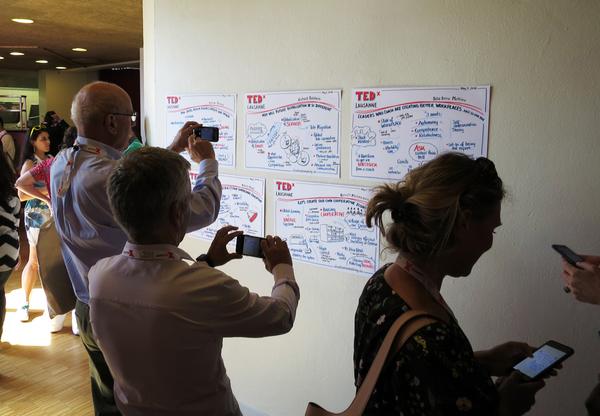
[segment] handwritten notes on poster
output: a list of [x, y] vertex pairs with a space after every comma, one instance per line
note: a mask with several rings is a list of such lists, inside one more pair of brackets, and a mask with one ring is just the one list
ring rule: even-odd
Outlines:
[[224, 175], [220, 175], [220, 179], [222, 184], [222, 195], [220, 209], [217, 220], [209, 226], [192, 233], [193, 236], [208, 240], [212, 240], [216, 232], [224, 226], [229, 225], [237, 226], [242, 231], [246, 234], [254, 236], [264, 236], [265, 179], [263, 178], [256, 178]]
[[212, 144], [220, 166], [229, 167], [235, 167], [236, 112], [236, 94], [222, 95], [213, 95], [203, 94], [195, 95], [167, 96], [167, 127], [166, 138], [169, 143], [186, 121], [195, 121], [207, 127], [219, 127], [219, 141]]
[[245, 95], [246, 124], [245, 137], [245, 168], [275, 171], [280, 171], [315, 175], [340, 177], [340, 148], [339, 141], [341, 109], [341, 91], [318, 91], [255, 93]]
[[378, 269], [379, 249], [379, 232], [377, 228], [368, 228], [365, 223], [365, 210], [372, 193], [368, 188], [284, 180], [276, 180], [274, 184], [276, 234], [286, 241], [294, 260], [305, 262], [324, 267], [370, 275]]
[[352, 99], [351, 176], [357, 178], [371, 178], [389, 180], [400, 180], [410, 170], [446, 151], [458, 151], [475, 157], [487, 155], [490, 86], [477, 86], [471, 87], [367, 88], [353, 91]]

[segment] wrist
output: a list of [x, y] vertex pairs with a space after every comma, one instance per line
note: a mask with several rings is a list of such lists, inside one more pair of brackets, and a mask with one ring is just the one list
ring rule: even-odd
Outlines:
[[199, 256], [196, 259], [197, 262], [206, 262], [208, 266], [212, 267], [216, 267], [215, 266], [213, 262], [208, 255], [209, 254], [203, 254]]

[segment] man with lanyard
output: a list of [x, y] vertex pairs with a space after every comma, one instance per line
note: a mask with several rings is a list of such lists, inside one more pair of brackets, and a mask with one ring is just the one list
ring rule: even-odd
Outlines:
[[[131, 128], [136, 116], [129, 95], [122, 89], [114, 84], [103, 82], [94, 82], [83, 87], [75, 96], [72, 104], [71, 115], [79, 134], [73, 147], [58, 154], [51, 168], [51, 197], [53, 214], [61, 242], [62, 253], [77, 298], [76, 313], [82, 341], [89, 355], [93, 401], [96, 415], [120, 415], [114, 401], [113, 380], [103, 355], [96, 342], [89, 319], [89, 302], [88, 271], [99, 259], [120, 254], [127, 240], [127, 236], [117, 224], [111, 212], [106, 191], [106, 180], [116, 165], [128, 143]], [[218, 166], [212, 146], [207, 140], [191, 141], [195, 153], [200, 155], [198, 176], [195, 182], [190, 203], [191, 214], [188, 221], [188, 231], [199, 229], [213, 223], [219, 212], [221, 193], [221, 186], [218, 176]], [[188, 122], [180, 130], [168, 148], [180, 154], [188, 145], [188, 139], [197, 123]]]

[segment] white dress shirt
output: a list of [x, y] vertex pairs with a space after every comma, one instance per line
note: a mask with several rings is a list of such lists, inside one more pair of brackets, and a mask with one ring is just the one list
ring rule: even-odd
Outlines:
[[241, 415], [237, 402], [232, 392], [221, 355], [223, 337], [261, 337], [287, 333], [292, 327], [299, 297], [292, 266], [285, 264], [278, 264], [273, 271], [276, 280], [270, 297], [262, 297], [241, 286], [238, 281], [203, 262], [196, 262], [184, 251], [172, 245], [138, 245], [127, 243], [122, 254], [101, 260], [89, 270], [90, 306], [90, 318], [94, 333], [114, 378], [115, 399], [120, 410], [127, 416]]

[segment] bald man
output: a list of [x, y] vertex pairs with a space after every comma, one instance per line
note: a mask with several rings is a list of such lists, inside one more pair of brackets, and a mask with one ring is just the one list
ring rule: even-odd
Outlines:
[[[78, 136], [73, 147], [58, 154], [51, 168], [51, 193], [52, 209], [57, 230], [61, 239], [62, 254], [77, 298], [76, 313], [82, 341], [90, 357], [90, 363], [92, 395], [96, 415], [119, 415], [113, 396], [113, 379], [93, 333], [89, 318], [89, 303], [88, 274], [90, 268], [100, 259], [120, 254], [128, 238], [118, 225], [111, 212], [106, 191], [106, 181], [128, 144], [132, 124], [136, 118], [130, 98], [126, 92], [115, 84], [103, 82], [94, 82], [83, 87], [74, 98], [71, 109], [71, 117], [78, 130]], [[199, 170], [192, 194], [188, 231], [196, 230], [212, 223], [218, 215], [221, 195], [221, 186], [218, 176], [218, 166], [212, 146], [207, 140], [190, 141], [193, 152], [200, 155]], [[168, 149], [178, 153], [186, 149], [189, 137], [197, 123], [189, 122], [182, 127]]]

